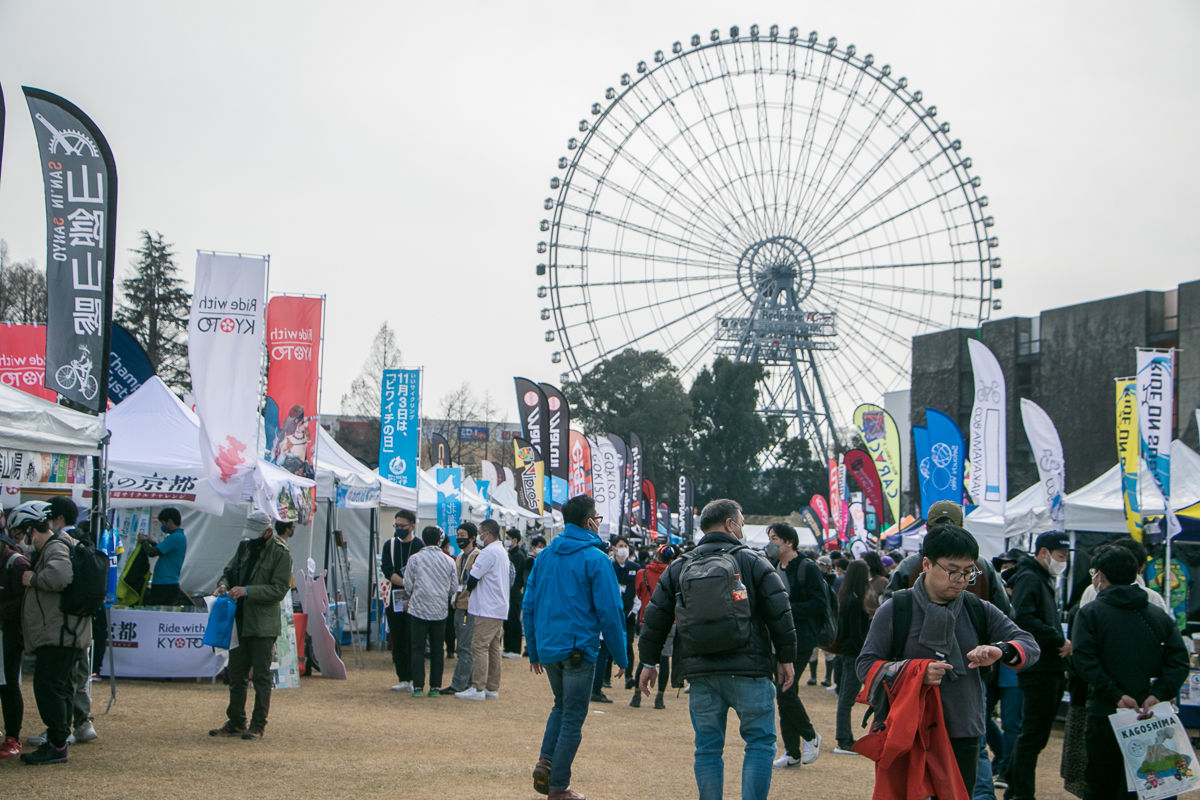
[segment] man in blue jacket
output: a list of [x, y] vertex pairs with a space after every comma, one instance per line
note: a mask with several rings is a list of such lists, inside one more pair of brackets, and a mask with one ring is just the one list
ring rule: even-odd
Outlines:
[[593, 498], [582, 494], [567, 501], [562, 508], [565, 530], [538, 556], [527, 582], [522, 611], [531, 672], [548, 675], [555, 701], [548, 718], [538, 760], [533, 771], [534, 789], [554, 800], [584, 800], [583, 796], [569, 789], [572, 762], [581, 740], [601, 638], [619, 669], [615, 677], [620, 678], [628, 667], [622, 599], [615, 575], [597, 532], [602, 518], [597, 515]]

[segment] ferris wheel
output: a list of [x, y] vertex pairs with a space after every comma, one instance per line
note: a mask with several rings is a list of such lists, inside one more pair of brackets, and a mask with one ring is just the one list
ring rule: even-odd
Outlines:
[[909, 384], [912, 336], [949, 327], [976, 327], [1000, 306], [992, 218], [958, 139], [906, 79], [836, 40], [753, 26], [675, 43], [605, 90], [568, 143], [544, 206], [540, 297], [549, 299], [540, 316], [554, 324], [545, 336], [566, 379], [579, 379], [600, 362], [628, 348], [667, 354], [685, 382], [718, 356], [761, 363], [768, 371], [760, 391], [760, 412], [786, 417], [794, 435], [806, 436], [818, 456], [830, 454], [855, 405]]

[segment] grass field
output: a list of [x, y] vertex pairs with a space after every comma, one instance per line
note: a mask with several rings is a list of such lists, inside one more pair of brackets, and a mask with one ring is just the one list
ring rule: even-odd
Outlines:
[[[306, 677], [300, 689], [273, 693], [270, 723], [262, 741], [211, 738], [206, 732], [224, 721], [227, 687], [192, 681], [119, 681], [112, 712], [104, 716], [109, 684], [95, 684], [96, 741], [71, 747], [69, 764], [33, 768], [14, 761], [0, 762], [0, 798], [208, 800], [319, 800], [325, 798], [426, 798], [441, 800], [497, 800], [537, 798], [529, 781], [552, 696], [545, 678], [532, 675], [525, 660], [504, 660], [500, 699], [479, 703], [443, 698], [416, 698], [387, 689], [395, 680], [387, 654], [368, 653], [364, 670], [350, 665], [346, 682]], [[572, 787], [592, 800], [679, 799], [697, 796], [691, 770], [691, 732], [685, 694], [668, 693], [666, 710], [628, 708], [628, 691], [606, 690], [616, 703], [593, 706], [574, 767]], [[832, 754], [835, 695], [821, 687], [800, 686], [800, 694], [825, 741], [819, 761], [802, 768], [775, 773], [770, 798], [870, 798], [874, 766], [864, 758]], [[1068, 799], [1057, 776], [1062, 734], [1057, 730], [1041, 760], [1038, 787], [1041, 800]], [[726, 751], [726, 798], [739, 798], [741, 745], [732, 713]], [[25, 737], [43, 730], [26, 676]]]

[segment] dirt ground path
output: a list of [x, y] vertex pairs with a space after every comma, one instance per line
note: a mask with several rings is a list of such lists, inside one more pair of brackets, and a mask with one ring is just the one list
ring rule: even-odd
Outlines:
[[[0, 762], [0, 798], [206, 800], [317, 800], [325, 798], [412, 798], [438, 800], [498, 800], [536, 798], [528, 775], [536, 757], [551, 696], [545, 678], [531, 675], [526, 661], [504, 660], [500, 699], [481, 703], [442, 698], [416, 698], [387, 690], [395, 680], [387, 654], [369, 653], [364, 670], [350, 666], [346, 682], [307, 677], [299, 690], [274, 692], [267, 736], [256, 742], [210, 738], [206, 730], [223, 723], [228, 690], [223, 685], [188, 681], [118, 681], [117, 701], [108, 715], [102, 713], [108, 698], [108, 684], [96, 684], [95, 712], [98, 741], [71, 747], [69, 764], [33, 768], [14, 761]], [[666, 710], [628, 708], [629, 692], [606, 689], [616, 703], [592, 706], [571, 784], [591, 800], [683, 799], [697, 796], [691, 769], [691, 732], [685, 694], [668, 693]], [[818, 761], [801, 769], [775, 773], [770, 798], [780, 800], [799, 798], [870, 798], [874, 766], [864, 758], [833, 754], [834, 694], [821, 687], [800, 686], [801, 696], [826, 744]], [[1041, 800], [1067, 800], [1057, 776], [1062, 730], [1058, 730], [1042, 759], [1038, 783]], [[739, 797], [741, 746], [733, 713], [726, 748], [726, 798]], [[42, 729], [27, 675], [24, 737]]]

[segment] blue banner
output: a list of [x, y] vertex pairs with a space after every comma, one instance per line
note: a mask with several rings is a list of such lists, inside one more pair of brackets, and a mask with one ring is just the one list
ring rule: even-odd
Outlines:
[[475, 484], [477, 492], [487, 502], [485, 517], [492, 518], [492, 507], [490, 497], [490, 481], [480, 479], [476, 479]]
[[959, 504], [963, 502], [963, 476], [965, 456], [965, 442], [962, 434], [956, 423], [947, 415], [935, 409], [926, 409], [926, 426], [919, 434], [914, 427], [914, 438], [916, 445], [916, 456], [921, 487], [922, 516], [927, 518], [929, 508], [935, 501], [946, 500]]
[[379, 458], [379, 471], [381, 476], [406, 487], [418, 487], [420, 434], [419, 427], [420, 391], [420, 370], [389, 369], [382, 372], [381, 427]]
[[[456, 531], [462, 520], [462, 506], [461, 493], [463, 477], [463, 469], [459, 467], [441, 467], [436, 470], [437, 500], [437, 524], [444, 532], [451, 534]], [[456, 541], [452, 545], [452, 549], [457, 548]]]
[[114, 324], [111, 330], [110, 369], [108, 378], [109, 388], [109, 398], [114, 405], [118, 404], [135, 391], [155, 373], [141, 344], [121, 326]]

